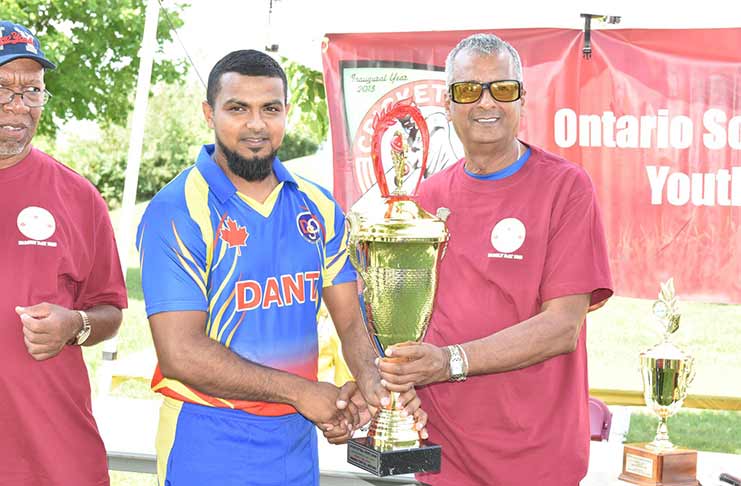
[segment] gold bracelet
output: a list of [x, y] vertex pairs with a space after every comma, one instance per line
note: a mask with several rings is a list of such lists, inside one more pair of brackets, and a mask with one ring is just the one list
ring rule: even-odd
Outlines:
[[90, 320], [86, 312], [82, 310], [75, 310], [80, 316], [82, 320], [83, 326], [81, 330], [75, 335], [73, 343], [75, 345], [81, 345], [87, 340], [90, 335], [91, 331], [91, 327]]

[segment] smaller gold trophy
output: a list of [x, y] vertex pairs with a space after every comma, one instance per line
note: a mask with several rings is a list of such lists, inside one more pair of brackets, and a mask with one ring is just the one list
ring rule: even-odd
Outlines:
[[659, 422], [655, 439], [649, 443], [626, 444], [624, 448], [623, 469], [619, 479], [645, 486], [699, 486], [696, 476], [697, 451], [678, 447], [669, 440], [667, 425], [667, 419], [680, 409], [687, 395], [687, 390], [694, 377], [694, 359], [669, 342], [669, 338], [679, 327], [680, 316], [672, 278], [667, 283], [662, 283], [659, 298], [653, 305], [652, 311], [663, 332], [663, 342], [640, 354], [640, 364], [643, 381], [644, 399], [647, 405], [659, 418]]

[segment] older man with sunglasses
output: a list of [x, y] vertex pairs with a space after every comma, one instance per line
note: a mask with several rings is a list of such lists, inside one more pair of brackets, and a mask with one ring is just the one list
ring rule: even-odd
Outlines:
[[0, 224], [3, 228], [0, 244], [0, 266], [4, 270], [0, 282], [0, 482], [0, 486], [103, 486], [109, 484], [106, 452], [91, 411], [90, 385], [80, 346], [95, 344], [115, 334], [121, 323], [121, 309], [127, 305], [126, 291], [106, 205], [97, 191], [87, 180], [31, 145], [44, 105], [49, 99], [44, 80], [45, 70], [56, 68], [45, 56], [36, 37], [24, 27], [13, 22], [0, 20], [0, 208]]
[[583, 168], [516, 138], [525, 98], [520, 57], [514, 48], [494, 35], [476, 34], [461, 41], [449, 54], [446, 65], [448, 87], [447, 113], [464, 147], [464, 158], [426, 181], [421, 187], [419, 201], [429, 212], [448, 207], [451, 239], [442, 263], [436, 304], [424, 343], [398, 345], [378, 364], [384, 380], [391, 384], [415, 383], [429, 415], [430, 440], [443, 445], [443, 462], [440, 474], [422, 474], [418, 479], [436, 486], [482, 485], [515, 486], [526, 485], [577, 486], [587, 471], [589, 448], [588, 388], [584, 320], [588, 311], [603, 304], [612, 293], [603, 227], [592, 183]]

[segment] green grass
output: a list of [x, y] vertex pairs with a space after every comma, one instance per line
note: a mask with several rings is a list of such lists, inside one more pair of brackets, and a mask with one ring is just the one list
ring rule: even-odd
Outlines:
[[[741, 413], [736, 412], [688, 409], [681, 409], [678, 414], [668, 420], [668, 427], [671, 441], [678, 445], [697, 450], [741, 454]], [[655, 416], [649, 415], [647, 410], [636, 409], [632, 414], [629, 433], [626, 438], [626, 442], [649, 442], [654, 439], [658, 420]]]
[[[639, 354], [658, 343], [662, 337], [650, 314], [651, 300], [613, 297], [603, 308], [588, 315], [587, 336], [589, 359], [589, 380], [591, 388], [603, 388], [633, 390], [642, 390], [639, 368]], [[680, 302], [681, 321], [679, 329], [672, 338], [672, 343], [696, 358], [696, 377], [689, 389], [689, 394], [741, 397], [741, 381], [737, 378], [741, 366], [741, 313], [741, 305], [732, 305]]]
[[[590, 386], [594, 388], [641, 390], [642, 386], [638, 365], [638, 354], [659, 342], [660, 334], [651, 317], [650, 308], [653, 300], [614, 297], [601, 309], [589, 315], [587, 329]], [[737, 379], [741, 366], [741, 327], [741, 305], [727, 305], [681, 302], [682, 321], [679, 330], [672, 339], [675, 344], [696, 358], [697, 375], [689, 390], [690, 394], [716, 395], [741, 397], [741, 380]], [[671, 439], [677, 444], [701, 450], [741, 454], [741, 412], [697, 410], [683, 409], [669, 421]], [[129, 292], [129, 308], [124, 313], [124, 322], [119, 333], [118, 348], [120, 358], [153, 346], [144, 309], [137, 255], [132, 246], [128, 259], [127, 285]], [[627, 442], [651, 441], [654, 437], [657, 420], [646, 408], [634, 408]], [[111, 471], [111, 486], [156, 486], [155, 476]], [[139, 398], [155, 398], [145, 382], [138, 380], [128, 380], [115, 389], [111, 395]], [[100, 345], [83, 350], [92, 378], [99, 364], [102, 349]], [[145, 205], [139, 204], [136, 210], [137, 223]], [[113, 211], [112, 216], [115, 226], [119, 211]]]
[[141, 276], [140, 271], [138, 266], [134, 267], [131, 267], [128, 269], [126, 278], [127, 284], [128, 296], [130, 301], [132, 300], [143, 301], [143, 292], [141, 286]]
[[[119, 357], [124, 357], [144, 349], [152, 348], [153, 344], [144, 307], [144, 303], [139, 289], [140, 299], [131, 298], [135, 292], [129, 292], [129, 307], [123, 311], [123, 323], [118, 333], [117, 348]], [[94, 378], [100, 364], [103, 347], [103, 343], [95, 346], [83, 348], [83, 354], [87, 364], [93, 390], [93, 396], [97, 395], [97, 383]], [[150, 393], [146, 393], [151, 398], [155, 397]]]

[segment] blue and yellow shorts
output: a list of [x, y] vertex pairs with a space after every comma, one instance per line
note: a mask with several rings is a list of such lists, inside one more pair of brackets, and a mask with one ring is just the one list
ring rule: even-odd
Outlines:
[[254, 415], [243, 411], [203, 406], [165, 398], [160, 411], [160, 419], [156, 442], [159, 486], [271, 486], [286, 485], [319, 486], [319, 474], [316, 431], [314, 425], [299, 414], [293, 414], [275, 417]]

